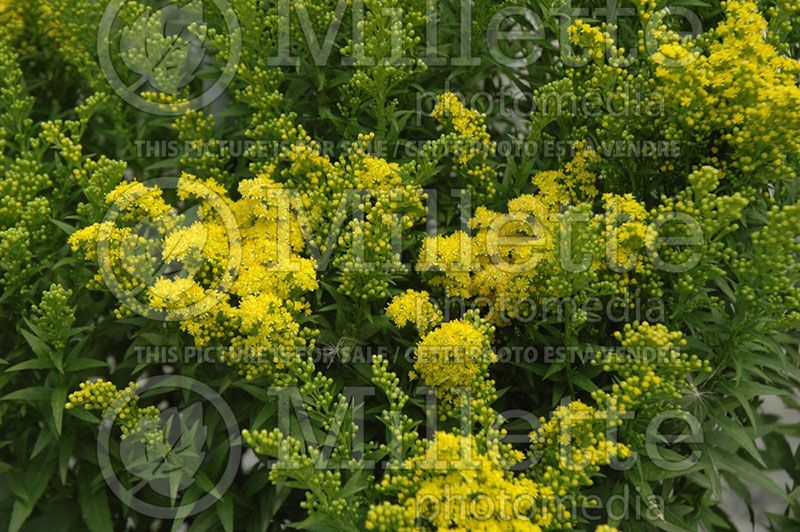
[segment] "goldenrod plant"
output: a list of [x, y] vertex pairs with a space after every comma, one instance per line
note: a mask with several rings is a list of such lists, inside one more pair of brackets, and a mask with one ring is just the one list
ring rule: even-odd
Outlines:
[[0, 531], [81, 530], [547, 531], [796, 530], [800, 525], [800, 452], [797, 448], [800, 372], [800, 4], [792, 0], [503, 0], [319, 0], [0, 0], [0, 341]]

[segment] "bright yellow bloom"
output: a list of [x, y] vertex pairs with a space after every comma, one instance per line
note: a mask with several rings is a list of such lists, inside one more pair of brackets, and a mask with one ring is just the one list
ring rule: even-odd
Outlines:
[[436, 387], [441, 394], [448, 394], [458, 388], [470, 388], [473, 382], [496, 357], [490, 350], [489, 340], [484, 332], [471, 323], [459, 319], [445, 323], [424, 336], [415, 349], [416, 360], [414, 366], [415, 370], [429, 386]]
[[482, 452], [473, 436], [459, 436], [440, 430], [418, 456], [408, 459], [397, 472], [389, 471], [381, 482], [382, 489], [388, 493], [397, 495], [398, 502], [373, 505], [369, 511], [366, 524], [368, 530], [410, 532], [417, 529], [420, 522], [439, 530], [521, 531], [538, 532], [547, 524], [550, 517], [538, 514], [536, 504], [539, 498], [539, 487], [534, 481], [514, 474], [507, 470], [496, 448]]
[[430, 301], [430, 296], [428, 292], [424, 291], [408, 290], [402, 294], [397, 296], [391, 301], [386, 310], [386, 314], [389, 319], [399, 327], [403, 327], [409, 323], [413, 323], [417, 330], [422, 334], [441, 323], [443, 317], [441, 312], [435, 304]]

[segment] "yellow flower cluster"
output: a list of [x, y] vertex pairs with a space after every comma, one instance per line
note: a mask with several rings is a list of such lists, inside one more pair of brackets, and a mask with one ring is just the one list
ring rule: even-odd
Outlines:
[[563, 170], [538, 173], [533, 180], [540, 190], [535, 194], [525, 194], [509, 201], [507, 215], [480, 206], [470, 222], [474, 237], [459, 231], [447, 236], [430, 237], [424, 241], [417, 266], [419, 270], [433, 272], [432, 285], [443, 287], [451, 296], [474, 298], [478, 306], [489, 307], [489, 319], [497, 325], [508, 319], [527, 318], [531, 308], [521, 303], [528, 298], [549, 298], [568, 297], [589, 287], [601, 294], [629, 294], [637, 283], [655, 283], [652, 265], [647, 259], [647, 249], [656, 235], [650, 228], [651, 217], [644, 205], [629, 194], [624, 196], [609, 194], [603, 196], [604, 213], [592, 213], [592, 203], [597, 193], [594, 175], [590, 169], [597, 156], [593, 150], [583, 147]]
[[491, 198], [496, 194], [495, 182], [497, 174], [488, 162], [495, 151], [495, 145], [490, 136], [485, 121], [486, 117], [482, 113], [465, 107], [455, 93], [447, 92], [438, 97], [431, 115], [446, 128], [446, 134], [426, 145], [425, 150], [435, 152], [440, 150], [453, 160], [455, 170], [465, 176], [467, 183], [481, 200]]
[[303, 443], [294, 437], [283, 434], [279, 429], [252, 431], [244, 429], [242, 433], [243, 441], [259, 454], [278, 458], [272, 464], [269, 475], [271, 482], [276, 483], [286, 480], [313, 486], [306, 494], [305, 499], [300, 506], [311, 513], [317, 511], [325, 513], [334, 521], [338, 529], [347, 529], [353, 525], [346, 522], [348, 509], [353, 505], [352, 494], [347, 497], [340, 496], [342, 475], [341, 471], [320, 467], [321, 450], [312, 446], [304, 447]]
[[496, 357], [491, 350], [490, 341], [492, 328], [479, 320], [474, 316], [467, 316], [465, 320], [448, 321], [424, 335], [416, 346], [414, 369], [427, 385], [436, 388], [438, 396], [449, 402], [454, 400], [458, 389], [468, 389], [473, 387], [473, 380], [482, 378], [489, 364], [495, 361]]
[[[604, 157], [601, 165], [606, 191], [621, 193], [656, 186], [669, 191], [671, 180], [679, 180], [702, 164], [719, 168], [737, 189], [793, 179], [800, 143], [792, 132], [798, 129], [800, 92], [796, 80], [800, 67], [782, 42], [795, 44], [798, 39], [786, 36], [798, 29], [791, 21], [796, 7], [781, 1], [774, 5], [748, 0], [721, 2], [726, 16], [719, 25], [697, 38], [683, 37], [670, 29], [669, 12], [656, 0], [636, 1], [641, 27], [638, 32], [638, 54], [628, 53], [610, 43], [617, 29], [611, 26], [592, 27], [579, 20], [569, 29], [574, 43], [585, 49], [583, 57], [567, 57], [565, 77], [551, 82], [534, 93], [536, 107], [529, 139], [537, 142], [559, 138], [588, 138], [590, 134]], [[637, 145], [643, 158], [652, 159], [662, 176], [633, 166], [623, 152], [616, 157], [616, 146]], [[647, 153], [640, 143], [655, 142], [653, 150]], [[759, 5], [767, 9], [769, 23], [759, 12]]]
[[726, 265], [737, 260], [739, 250], [729, 245], [725, 238], [739, 229], [743, 224], [744, 209], [753, 202], [754, 193], [745, 191], [724, 195], [717, 193], [723, 174], [717, 169], [706, 166], [693, 171], [687, 178], [689, 185], [671, 196], [662, 196], [661, 203], [654, 210], [653, 224], [658, 228], [659, 235], [668, 238], [683, 239], [693, 245], [681, 246], [665, 246], [657, 250], [661, 268], [674, 273], [673, 278], [681, 293], [695, 295], [695, 305], [704, 306], [722, 304], [716, 295], [708, 295], [705, 288], [712, 279], [726, 276]]
[[574, 44], [584, 49], [588, 59], [590, 59], [597, 63], [601, 63], [604, 60], [606, 52], [613, 49], [614, 41], [607, 31], [613, 28], [605, 25], [601, 28], [594, 27], [582, 20], [578, 20], [567, 28], [570, 40]]
[[538, 188], [537, 198], [552, 212], [557, 212], [564, 206], [594, 199], [598, 192], [596, 186], [597, 176], [592, 167], [601, 159], [594, 149], [587, 147], [586, 142], [580, 141], [575, 144], [575, 156], [559, 170], [538, 172], [533, 178], [533, 182]]
[[[437, 98], [437, 102], [431, 114], [436, 119], [441, 123], [450, 127], [460, 136], [474, 140], [475, 147], [488, 151], [493, 150], [493, 145], [485, 123], [485, 116], [474, 110], [465, 107], [455, 93], [447, 92]], [[464, 165], [475, 154], [472, 152], [465, 152], [459, 161]]]
[[[665, 124], [667, 138], [682, 139], [701, 145], [709, 145], [712, 152], [707, 163], [735, 173], [741, 177], [743, 183], [761, 184], [796, 177], [787, 161], [796, 161], [800, 153], [800, 140], [795, 133], [800, 127], [800, 88], [797, 83], [800, 66], [796, 60], [782, 55], [767, 40], [767, 23], [759, 12], [755, 2], [748, 0], [731, 0], [724, 3], [726, 18], [715, 28], [708, 50], [699, 50], [695, 42], [685, 43], [676, 40], [663, 44], [653, 59], [657, 64], [656, 74], [663, 99], [670, 104], [669, 125]], [[719, 157], [713, 153], [730, 153], [726, 158]]]
[[767, 215], [767, 223], [752, 235], [752, 241], [755, 247], [754, 257], [736, 262], [736, 269], [741, 281], [741, 298], [748, 303], [762, 305], [768, 303], [768, 314], [774, 326], [782, 328], [793, 328], [800, 324], [800, 287], [795, 280], [800, 270], [800, 242], [797, 237], [800, 224], [800, 202], [788, 205], [771, 207]]
[[134, 436], [141, 437], [148, 441], [156, 441], [164, 435], [159, 428], [159, 421], [160, 411], [154, 406], [140, 407], [138, 403], [137, 386], [133, 381], [125, 388], [120, 390], [111, 382], [99, 378], [94, 381], [87, 381], [80, 384], [80, 389], [70, 394], [65, 409], [71, 409], [80, 406], [87, 410], [101, 410], [104, 418], [113, 420], [122, 430], [122, 439]]
[[403, 327], [411, 322], [421, 334], [425, 334], [431, 328], [438, 326], [441, 322], [443, 318], [442, 314], [438, 307], [430, 300], [430, 294], [425, 291], [418, 291], [409, 289], [401, 295], [395, 296], [387, 307], [386, 314], [393, 323], [399, 327]]
[[640, 260], [641, 250], [651, 248], [657, 235], [650, 223], [650, 216], [642, 203], [635, 199], [632, 194], [619, 195], [611, 194], [604, 194], [602, 198], [606, 215], [604, 219], [604, 231], [606, 246], [606, 259], [612, 270], [619, 272], [631, 272], [642, 273], [650, 262]]
[[2, 17], [3, 22], [0, 28], [0, 40], [7, 44], [13, 44], [22, 35], [25, 28], [24, 9], [24, 4], [16, 2], [12, 0], [0, 0], [0, 17]]
[[534, 196], [525, 196], [509, 202], [509, 214], [499, 214], [484, 208], [479, 208], [470, 224], [477, 231], [474, 237], [460, 231], [448, 236], [429, 237], [424, 241], [417, 266], [418, 270], [434, 272], [432, 285], [444, 287], [451, 296], [470, 298], [476, 297], [480, 305], [493, 305], [491, 317], [494, 321], [502, 311], [515, 316], [514, 301], [534, 293], [533, 284], [541, 263], [552, 251], [552, 235], [536, 214], [544, 209]]
[[40, 25], [40, 31], [55, 43], [64, 59], [83, 76], [93, 84], [95, 89], [107, 88], [108, 82], [101, 76], [96, 75], [97, 68], [96, 51], [97, 20], [101, 17], [105, 6], [91, 0], [51, 0], [46, 2], [36, 1], [35, 5], [38, 12], [38, 21]]
[[557, 407], [549, 420], [542, 416], [540, 427], [531, 434], [533, 456], [540, 460], [532, 472], [533, 478], [543, 486], [547, 486], [550, 495], [544, 498], [542, 504], [548, 514], [553, 516], [549, 526], [557, 529], [573, 527], [575, 517], [569, 510], [580, 504], [591, 504], [580, 493], [580, 488], [592, 485], [592, 476], [599, 472], [601, 467], [609, 464], [613, 459], [624, 459], [630, 456], [630, 449], [625, 445], [608, 438], [609, 428], [616, 421], [608, 410], [594, 408], [580, 401], [573, 401], [569, 404]]
[[[614, 438], [626, 412], [636, 411], [637, 416], [647, 416], [675, 406], [691, 372], [710, 369], [708, 363], [680, 351], [687, 344], [681, 333], [670, 331], [664, 326], [635, 322], [614, 336], [621, 342], [621, 350], [601, 354], [596, 361], [604, 370], [616, 372], [622, 379], [608, 391], [598, 391], [592, 394], [598, 406], [591, 406], [579, 400], [557, 407], [549, 418], [540, 418], [540, 426], [531, 433], [531, 457], [535, 466], [520, 473], [513, 473], [509, 467], [522, 461], [527, 456], [502, 443], [504, 431], [461, 436], [439, 430], [432, 440], [407, 439], [401, 431], [395, 435], [403, 445], [411, 444], [410, 457], [392, 464], [379, 484], [385, 500], [371, 505], [366, 526], [372, 530], [457, 529], [508, 530], [571, 529], [578, 523], [574, 508], [591, 505], [595, 502], [581, 491], [591, 485], [603, 467], [631, 456], [631, 447]], [[487, 428], [493, 425], [491, 417], [475, 411], [485, 408], [497, 397], [484, 370], [474, 387], [480, 397], [472, 400], [472, 422]], [[468, 331], [462, 321], [447, 322], [422, 340], [421, 345], [451, 324], [462, 339], [459, 344], [464, 348], [474, 342], [475, 331]], [[375, 373], [389, 394], [398, 381], [386, 368], [386, 362], [380, 359]], [[405, 396], [401, 394], [393, 399], [398, 402], [395, 417], [400, 415]], [[503, 503], [514, 504], [515, 511], [504, 511]], [[444, 343], [456, 346], [457, 340], [449, 337]], [[613, 527], [602, 525], [600, 530], [615, 531]], [[438, 375], [445, 378], [443, 369], [437, 368]]]
[[[339, 291], [366, 300], [385, 298], [393, 277], [406, 271], [401, 255], [402, 232], [408, 230], [423, 218], [425, 194], [414, 179], [412, 166], [400, 166], [372, 155], [367, 151], [374, 135], [361, 135], [342, 158], [334, 163], [328, 157], [321, 155], [313, 144], [295, 144], [283, 153], [278, 173], [292, 191], [297, 193], [303, 208], [300, 218], [312, 243], [327, 259], [337, 246], [337, 251], [333, 263], [341, 273]], [[358, 216], [347, 216], [354, 211]]]
[[408, 459], [396, 470], [389, 470], [381, 481], [380, 488], [386, 495], [396, 497], [397, 503], [385, 502], [370, 506], [366, 523], [367, 530], [388, 531], [410, 531], [431, 527], [440, 530], [521, 531], [537, 532], [551, 523], [551, 515], [538, 513], [537, 503], [541, 496], [541, 487], [535, 482], [522, 476], [516, 476], [508, 470], [501, 453], [496, 449], [482, 450], [473, 436], [460, 436], [439, 430], [433, 440], [426, 441], [417, 455]]
[[428, 300], [428, 292], [417, 292], [411, 290], [394, 298], [387, 308], [387, 316], [399, 326], [414, 322], [421, 337], [415, 348], [414, 370], [410, 374], [411, 378], [421, 377], [425, 384], [434, 388], [438, 397], [443, 400], [441, 416], [446, 417], [457, 399], [459, 391], [476, 391], [487, 376], [488, 366], [497, 359], [491, 348], [491, 341], [495, 329], [475, 311], [468, 311], [462, 319], [449, 321], [440, 325], [442, 318], [440, 310]]
[[[301, 326], [300, 321], [309, 309], [301, 296], [317, 288], [315, 262], [296, 253], [304, 244], [299, 226], [287, 205], [279, 201], [281, 188], [266, 175], [243, 181], [238, 186], [241, 200], [229, 200], [225, 189], [213, 180], [201, 180], [185, 173], [177, 182], [178, 197], [185, 202], [197, 202], [196, 209], [178, 216], [164, 199], [162, 189], [137, 182], [124, 183], [108, 194], [106, 201], [119, 211], [116, 217], [75, 232], [69, 239], [74, 250], [82, 250], [87, 259], [102, 262], [94, 281], [99, 285], [115, 284], [109, 288], [122, 291], [124, 304], [131, 310], [152, 312], [167, 319], [180, 321], [181, 328], [192, 335], [198, 346], [214, 344], [229, 347], [221, 356], [223, 361], [237, 368], [248, 380], [266, 374], [278, 380], [291, 378], [282, 371], [298, 357], [296, 350], [314, 340], [312, 331]], [[137, 227], [146, 220], [151, 234], [140, 234]], [[163, 273], [164, 268], [180, 271], [179, 275]]]
[[36, 315], [33, 320], [40, 337], [45, 340], [58, 352], [64, 349], [66, 340], [75, 321], [75, 308], [68, 303], [73, 294], [72, 291], [54, 282], [49, 288], [43, 292], [40, 303], [32, 306], [32, 310]]
[[593, 363], [602, 365], [604, 371], [617, 373], [622, 378], [619, 382], [612, 385], [611, 392], [600, 390], [593, 393], [594, 399], [617, 413], [635, 411], [646, 418], [647, 414], [666, 410], [668, 404], [674, 404], [682, 398], [687, 387], [687, 377], [694, 371], [710, 371], [710, 362], [700, 360], [697, 356], [681, 352], [687, 343], [680, 331], [670, 331], [664, 324], [635, 323], [625, 325], [623, 331], [614, 333], [621, 344], [621, 350], [600, 353]]

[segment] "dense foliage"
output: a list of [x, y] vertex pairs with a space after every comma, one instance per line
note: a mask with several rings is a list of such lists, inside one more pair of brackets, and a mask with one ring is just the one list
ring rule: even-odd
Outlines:
[[[753, 520], [786, 531], [800, 525], [800, 427], [764, 408], [766, 398], [779, 396], [786, 410], [800, 411], [800, 234], [800, 5], [795, 0], [585, 1], [335, 1], [195, 0], [170, 3], [127, 0], [0, 0], [0, 316], [0, 530], [227, 530], [627, 530], [736, 529], [720, 502], [731, 491], [743, 500]], [[765, 513], [751, 498], [757, 489], [780, 501], [782, 511]], [[173, 387], [155, 393], [153, 377]]]

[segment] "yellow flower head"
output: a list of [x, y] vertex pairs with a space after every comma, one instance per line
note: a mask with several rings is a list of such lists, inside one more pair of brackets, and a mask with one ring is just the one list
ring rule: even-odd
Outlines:
[[473, 381], [496, 357], [490, 350], [489, 340], [484, 332], [471, 323], [459, 319], [445, 323], [425, 336], [416, 347], [416, 361], [413, 367], [428, 385], [441, 388], [440, 392], [445, 394], [457, 388], [470, 387]]
[[387, 307], [386, 314], [398, 327], [403, 327], [409, 323], [413, 323], [420, 333], [424, 333], [430, 329], [437, 326], [442, 320], [442, 313], [435, 304], [430, 301], [430, 296], [428, 292], [423, 291], [408, 290], [402, 294], [395, 297]]
[[540, 496], [540, 486], [529, 478], [515, 475], [505, 467], [497, 447], [483, 451], [473, 436], [464, 436], [438, 431], [434, 439], [427, 442], [419, 455], [406, 460], [398, 474], [388, 473], [381, 485], [387, 492], [398, 492], [398, 504], [386, 503], [371, 506], [367, 518], [367, 529], [385, 531], [417, 531], [420, 523], [425, 523], [438, 530], [466, 530], [538, 532], [550, 521], [547, 512], [541, 513], [537, 502]]

